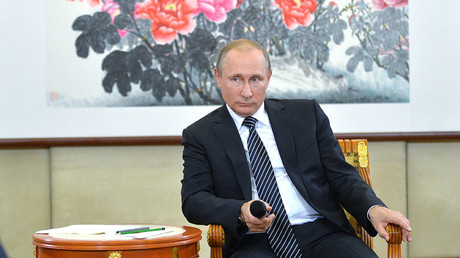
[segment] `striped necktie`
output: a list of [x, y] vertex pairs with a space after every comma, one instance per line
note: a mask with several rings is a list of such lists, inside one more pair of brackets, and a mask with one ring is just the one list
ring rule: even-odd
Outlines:
[[268, 203], [272, 207], [272, 211], [276, 216], [271, 225], [267, 231], [268, 239], [273, 250], [278, 257], [287, 258], [301, 257], [301, 253], [299, 248], [289, 221], [282, 201], [268, 154], [260, 138], [255, 129], [256, 119], [252, 117], [246, 117], [242, 124], [249, 128], [249, 136], [247, 141], [248, 145], [249, 158], [257, 189], [260, 198]]

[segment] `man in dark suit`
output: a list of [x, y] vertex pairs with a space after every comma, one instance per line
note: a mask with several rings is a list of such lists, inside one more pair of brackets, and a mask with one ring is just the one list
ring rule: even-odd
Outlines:
[[4, 250], [0, 242], [0, 258], [7, 258], [6, 252]]
[[[271, 68], [268, 54], [258, 43], [248, 40], [238, 40], [230, 43], [221, 50], [215, 70], [215, 76], [226, 104], [186, 128], [183, 132], [183, 143], [184, 174], [182, 182], [182, 210], [189, 222], [197, 224], [222, 224], [226, 235], [224, 256], [243, 257], [300, 257], [277, 251], [269, 232], [277, 222], [278, 217], [288, 216], [289, 230], [295, 239], [292, 249], [299, 249], [303, 257], [376, 257], [375, 253], [357, 238], [343, 211], [342, 206], [374, 237], [377, 233], [384, 238], [388, 238], [385, 228], [388, 223], [399, 224], [403, 229], [403, 241], [411, 241], [411, 230], [409, 221], [401, 213], [388, 209], [372, 190], [361, 178], [354, 167], [347, 163], [329, 125], [328, 119], [315, 100], [271, 100], [264, 97], [271, 75]], [[282, 197], [282, 208], [273, 208], [271, 203], [265, 203], [269, 215], [259, 218], [254, 217], [249, 210], [250, 204], [260, 197], [260, 187], [248, 149], [251, 129], [243, 125], [246, 117], [256, 118], [255, 130], [262, 141], [271, 164], [270, 169], [276, 179], [275, 190]], [[275, 215], [272, 210], [283, 210]]]

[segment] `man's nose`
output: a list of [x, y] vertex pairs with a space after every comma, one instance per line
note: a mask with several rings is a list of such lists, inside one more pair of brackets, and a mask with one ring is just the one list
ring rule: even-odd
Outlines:
[[245, 82], [242, 89], [241, 94], [243, 97], [248, 98], [252, 96], [252, 93], [251, 88], [249, 84], [250, 83]]

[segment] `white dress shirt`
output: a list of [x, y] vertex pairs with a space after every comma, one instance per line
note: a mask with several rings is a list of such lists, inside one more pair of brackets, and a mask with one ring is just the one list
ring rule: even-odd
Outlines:
[[[322, 216], [305, 201], [292, 182], [286, 171], [282, 162], [267, 113], [266, 112], [263, 103], [258, 111], [252, 116], [258, 120], [256, 124], [255, 128], [267, 151], [272, 165], [279, 190], [287, 215], [291, 225], [299, 225], [307, 222], [311, 222]], [[238, 115], [227, 105], [228, 110], [233, 119], [238, 130], [245, 150], [247, 159], [249, 160], [247, 141], [249, 134], [249, 129], [245, 126], [242, 125], [244, 118]], [[251, 170], [252, 199], [260, 199], [258, 194], [253, 175]]]

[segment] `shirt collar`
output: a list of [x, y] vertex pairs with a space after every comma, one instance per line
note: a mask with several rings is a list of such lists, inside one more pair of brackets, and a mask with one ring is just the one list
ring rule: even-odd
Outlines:
[[[270, 125], [268, 115], [266, 111], [265, 110], [265, 103], [262, 103], [262, 104], [255, 114], [252, 115], [252, 117], [256, 118], [259, 122], [267, 126], [269, 126]], [[237, 128], [240, 129], [245, 118], [246, 117], [242, 117], [237, 114], [226, 104], [226, 107], [230, 114]]]

